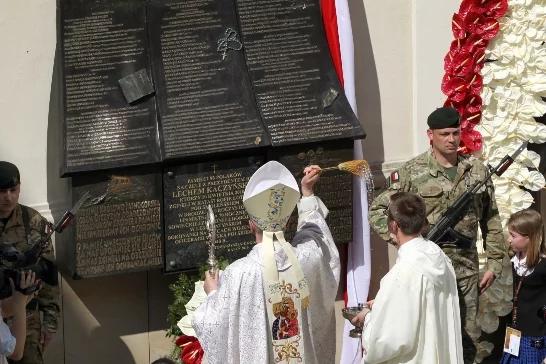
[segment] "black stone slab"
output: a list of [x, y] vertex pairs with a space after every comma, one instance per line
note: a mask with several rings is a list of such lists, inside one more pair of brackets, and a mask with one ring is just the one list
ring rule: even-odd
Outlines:
[[333, 68], [323, 29], [319, 4], [319, 0], [237, 0], [237, 9], [240, 21], [242, 37], [248, 67], [255, 94], [263, 120], [274, 146], [305, 143], [324, 140], [350, 138], [359, 139], [364, 137], [364, 133], [345, 96]]
[[201, 0], [191, 0], [167, 1], [153, 0], [148, 7], [151, 56], [157, 88], [162, 144], [165, 159], [169, 159], [253, 148], [269, 145], [269, 141], [259, 117], [246, 68], [233, 1]]
[[255, 242], [248, 229], [248, 216], [245, 211], [242, 201], [245, 187], [250, 177], [262, 163], [262, 159], [258, 157], [245, 158], [168, 167], [164, 171], [165, 243], [165, 272], [171, 272], [196, 268], [205, 263], [208, 256], [207, 244], [208, 238], [205, 222], [206, 222], [207, 204], [211, 205], [215, 214], [217, 231], [216, 255], [232, 261], [246, 255]]
[[121, 171], [114, 174], [98, 173], [73, 177], [73, 200], [76, 201], [85, 191], [89, 191], [93, 197], [78, 212], [73, 233], [73, 245], [71, 261], [65, 262], [74, 278], [86, 278], [162, 267], [162, 186], [160, 173], [126, 172]]
[[[351, 174], [336, 170], [324, 172], [315, 187], [315, 194], [320, 197], [329, 210], [329, 214], [326, 220], [336, 243], [349, 243], [352, 239], [352, 202], [353, 180]], [[294, 146], [277, 152], [273, 157], [287, 167], [294, 174], [299, 184], [303, 175], [303, 170], [306, 166], [315, 164], [324, 168], [335, 166], [342, 162], [353, 159], [353, 140], [333, 144], [321, 143], [304, 146]], [[289, 219], [286, 233], [287, 239], [291, 239], [297, 228], [298, 215], [296, 210]]]
[[146, 12], [145, 1], [61, 0], [61, 39], [63, 59], [64, 97], [64, 156], [62, 174], [136, 165], [160, 161], [155, 104], [152, 97], [145, 98], [132, 104], [127, 102], [118, 83], [119, 80], [141, 69], [151, 71], [147, 61], [145, 21]]

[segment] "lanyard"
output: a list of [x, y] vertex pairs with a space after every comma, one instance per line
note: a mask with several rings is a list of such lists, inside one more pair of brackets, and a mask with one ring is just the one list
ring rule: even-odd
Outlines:
[[529, 269], [528, 267], [524, 272], [519, 281], [514, 294], [513, 301], [512, 320], [512, 324], [515, 329], [516, 327], [517, 321], [518, 305], [517, 305], [519, 293], [523, 282], [526, 276]]

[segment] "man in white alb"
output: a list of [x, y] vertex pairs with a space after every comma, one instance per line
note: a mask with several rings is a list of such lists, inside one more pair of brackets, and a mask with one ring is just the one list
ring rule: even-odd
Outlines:
[[385, 212], [390, 235], [398, 248], [398, 257], [396, 263], [382, 279], [379, 290], [374, 300], [369, 303], [371, 309], [364, 309], [352, 322], [356, 324], [363, 324], [363, 332], [362, 339], [364, 351], [363, 363], [370, 364], [376, 363], [455, 364], [463, 363], [460, 313], [455, 273], [450, 260], [436, 244], [423, 238], [420, 233], [426, 225], [426, 209], [424, 201], [415, 194], [407, 192], [397, 192], [390, 197], [390, 203]]
[[[250, 216], [250, 228], [256, 239], [256, 244], [247, 256], [231, 263], [220, 276], [207, 274], [204, 287], [208, 295], [205, 301], [195, 312], [192, 323], [199, 341], [203, 347], [208, 364], [223, 363], [335, 363], [335, 322], [334, 303], [339, 281], [339, 255], [325, 220], [328, 210], [317, 196], [313, 196], [313, 187], [319, 178], [320, 168], [316, 166], [306, 167], [301, 183], [303, 196], [301, 200], [298, 185], [291, 173], [281, 163], [270, 161], [257, 170], [247, 184], [242, 202]], [[290, 244], [284, 240], [283, 230], [296, 204], [298, 204], [298, 231]]]

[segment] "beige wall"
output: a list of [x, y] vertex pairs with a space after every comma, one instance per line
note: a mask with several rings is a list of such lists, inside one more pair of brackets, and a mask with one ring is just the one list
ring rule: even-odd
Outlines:
[[[349, 0], [355, 40], [356, 88], [359, 116], [368, 136], [364, 144], [365, 158], [381, 171], [387, 173], [401, 162], [414, 156], [427, 147], [424, 135], [426, 115], [443, 101], [440, 89], [443, 57], [449, 46], [451, 15], [458, 5], [459, 1], [409, 0]], [[69, 193], [67, 181], [58, 178], [59, 115], [60, 103], [56, 96], [60, 90], [52, 88], [51, 76], [58, 77], [58, 69], [53, 68], [56, 42], [56, 0], [0, 0], [0, 43], [2, 47], [2, 60], [0, 66], [0, 124], [1, 128], [0, 159], [13, 161], [20, 166], [23, 182], [22, 202], [35, 207], [47, 217], [58, 216], [67, 205]], [[166, 277], [155, 271], [77, 281], [66, 279], [62, 280], [63, 322], [60, 331], [47, 354], [49, 363], [79, 364], [105, 362], [146, 364], [171, 350], [162, 330], [166, 307], [170, 300], [167, 287], [174, 277]], [[377, 289], [377, 281], [389, 267], [389, 253], [384, 245], [375, 238], [373, 245], [373, 290]]]

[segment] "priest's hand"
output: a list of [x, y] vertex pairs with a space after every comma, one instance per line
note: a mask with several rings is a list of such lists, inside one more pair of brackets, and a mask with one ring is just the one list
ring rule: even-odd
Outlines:
[[209, 270], [205, 271], [205, 278], [203, 287], [206, 294], [209, 295], [209, 294], [217, 289], [219, 276], [219, 270], [215, 268], [212, 272]]
[[361, 327], [363, 326], [366, 315], [371, 311], [370, 308], [366, 307], [364, 307], [351, 321], [352, 324], [357, 327]]
[[483, 276], [482, 280], [481, 280], [479, 285], [480, 289], [480, 294], [484, 293], [493, 283], [495, 281], [496, 277], [494, 273], [490, 271], [486, 271]]
[[306, 167], [303, 172], [304, 176], [301, 181], [302, 196], [306, 197], [314, 195], [314, 186], [318, 180], [320, 175], [321, 169], [318, 165], [312, 165]]

